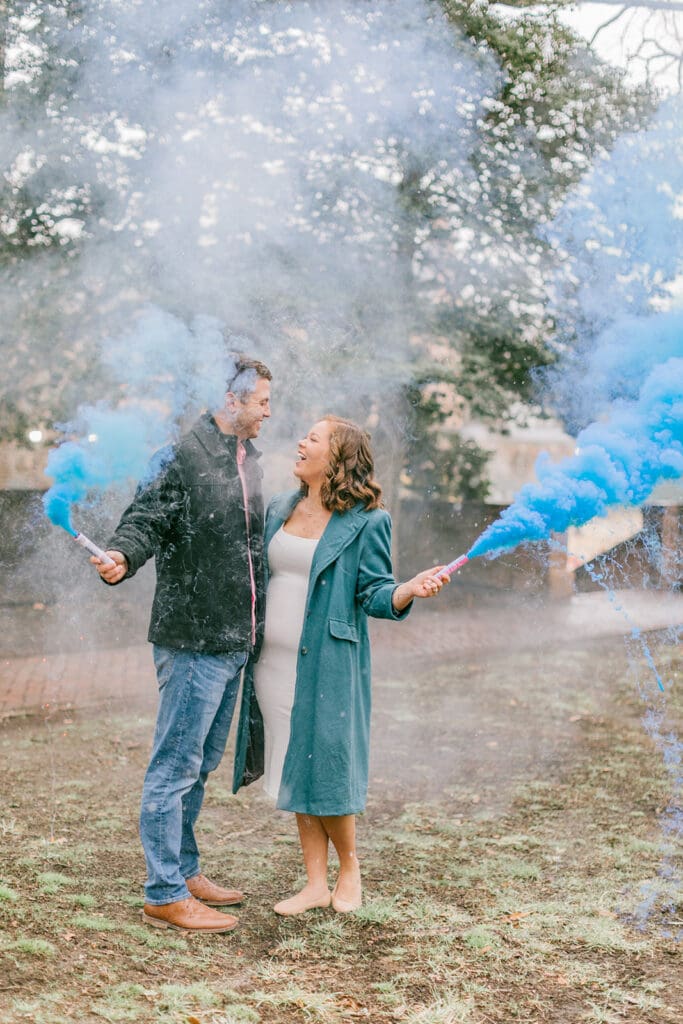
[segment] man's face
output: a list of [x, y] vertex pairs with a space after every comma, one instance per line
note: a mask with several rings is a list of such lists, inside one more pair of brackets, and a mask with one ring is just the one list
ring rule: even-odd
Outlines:
[[254, 390], [250, 393], [240, 396], [228, 393], [229, 406], [231, 410], [235, 432], [241, 440], [257, 437], [263, 420], [270, 417], [270, 381], [258, 376]]

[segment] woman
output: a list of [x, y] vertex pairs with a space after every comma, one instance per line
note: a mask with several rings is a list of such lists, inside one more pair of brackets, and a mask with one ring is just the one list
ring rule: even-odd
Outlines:
[[[295, 812], [308, 882], [301, 892], [275, 905], [276, 914], [292, 915], [332, 904], [337, 912], [350, 912], [361, 906], [361, 879], [355, 845], [355, 815], [364, 809], [368, 777], [370, 706], [370, 657], [367, 616], [400, 620], [406, 616], [414, 597], [427, 598], [439, 592], [445, 581], [437, 576], [439, 565], [397, 586], [391, 570], [391, 521], [380, 505], [381, 488], [373, 476], [373, 462], [368, 435], [352, 422], [333, 416], [324, 416], [299, 444], [295, 473], [301, 489], [274, 497], [268, 509], [265, 538], [269, 576], [264, 644], [253, 674], [246, 672], [236, 758], [235, 788], [257, 776], [244, 772], [251, 738], [259, 725], [254, 693], [263, 718], [265, 737], [265, 790], [277, 800], [277, 808]], [[332, 894], [327, 881], [328, 846], [332, 840], [341, 868]]]

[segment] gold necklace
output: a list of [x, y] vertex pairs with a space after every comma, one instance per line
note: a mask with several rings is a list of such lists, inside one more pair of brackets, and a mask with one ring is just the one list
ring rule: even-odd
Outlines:
[[326, 511], [322, 506], [318, 508], [313, 509], [309, 511], [304, 502], [309, 499], [305, 499], [301, 502], [300, 507], [305, 516], [312, 519], [315, 515], [319, 515]]

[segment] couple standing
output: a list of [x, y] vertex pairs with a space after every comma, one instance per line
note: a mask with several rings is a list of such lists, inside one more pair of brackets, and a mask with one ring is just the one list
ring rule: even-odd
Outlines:
[[[270, 411], [271, 371], [260, 361], [236, 354], [222, 409], [205, 413], [174, 446], [157, 454], [153, 477], [139, 486], [107, 548], [114, 567], [92, 560], [105, 583], [118, 584], [155, 556], [157, 579], [149, 632], [159, 684], [159, 707], [152, 752], [143, 787], [140, 830], [147, 867], [143, 920], [153, 926], [222, 933], [236, 927], [237, 918], [213, 908], [241, 903], [242, 892], [217, 885], [201, 873], [194, 828], [202, 804], [206, 779], [222, 759], [242, 675], [244, 679], [234, 772], [234, 790], [265, 773], [265, 789], [280, 809], [295, 812], [307, 878], [304, 890], [274, 906], [278, 914], [291, 915], [331, 904], [337, 912], [353, 911], [361, 905], [361, 877], [355, 849], [355, 815], [364, 808], [368, 774], [370, 706], [370, 663], [367, 616], [402, 620], [415, 597], [430, 598], [444, 585], [435, 567], [397, 586], [391, 569], [391, 522], [381, 505], [367, 433], [347, 420], [325, 415], [299, 443], [294, 473], [300, 487], [272, 499], [264, 522], [259, 455], [252, 442]], [[339, 856], [339, 874], [332, 894], [327, 879], [329, 840]]]

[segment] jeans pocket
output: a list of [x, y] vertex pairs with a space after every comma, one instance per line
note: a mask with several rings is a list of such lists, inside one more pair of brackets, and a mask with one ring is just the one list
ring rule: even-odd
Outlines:
[[177, 654], [175, 650], [154, 645], [153, 656], [157, 677], [159, 693], [161, 692], [168, 682], [172, 675]]

